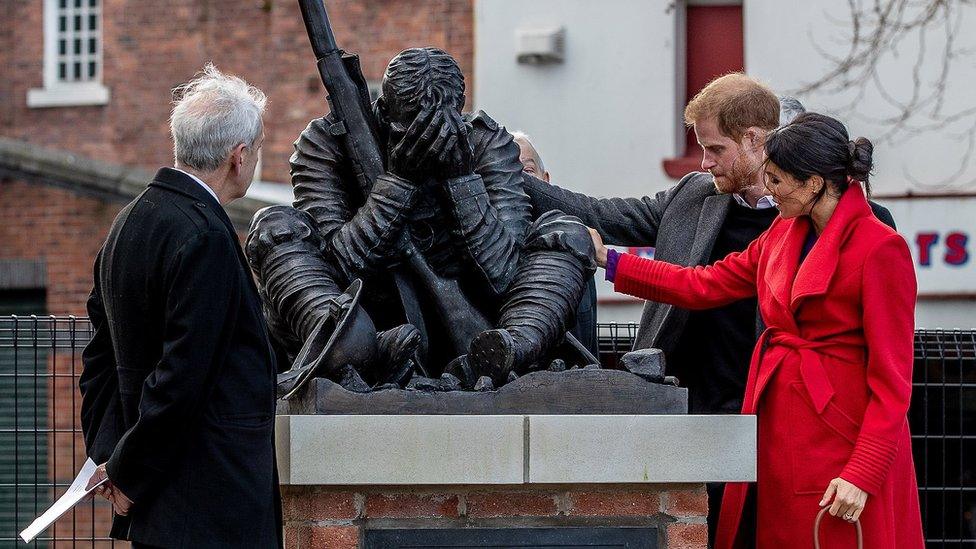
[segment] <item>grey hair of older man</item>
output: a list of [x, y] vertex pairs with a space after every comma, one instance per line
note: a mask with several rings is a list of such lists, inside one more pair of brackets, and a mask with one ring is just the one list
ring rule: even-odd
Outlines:
[[797, 98], [790, 96], [779, 96], [780, 108], [780, 117], [779, 122], [780, 126], [788, 124], [800, 114], [806, 112], [806, 110], [802, 103]]
[[549, 175], [540, 154], [528, 135], [521, 131], [514, 131], [512, 134], [514, 140], [520, 149], [520, 158], [524, 167], [524, 171], [544, 181], [549, 182]]
[[174, 155], [177, 164], [205, 173], [215, 171], [235, 147], [242, 143], [249, 147], [253, 146], [263, 132], [262, 116], [267, 102], [265, 94], [238, 77], [223, 74], [209, 62], [198, 77], [174, 90], [175, 100], [170, 120], [170, 126], [174, 144]]

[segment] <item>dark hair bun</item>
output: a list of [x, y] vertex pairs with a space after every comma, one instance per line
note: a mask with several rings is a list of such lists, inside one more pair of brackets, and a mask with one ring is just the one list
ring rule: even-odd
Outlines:
[[873, 166], [873, 145], [867, 138], [860, 137], [848, 143], [848, 147], [850, 154], [848, 166], [848, 174], [852, 179], [863, 182], [867, 181]]
[[850, 142], [848, 130], [839, 120], [823, 114], [808, 112], [799, 115], [789, 124], [771, 132], [764, 143], [768, 160], [801, 182], [815, 175], [823, 177], [835, 194], [842, 194], [849, 186], [849, 181], [856, 180], [863, 183], [866, 193], [870, 195], [869, 175], [872, 168], [873, 144], [863, 137]]

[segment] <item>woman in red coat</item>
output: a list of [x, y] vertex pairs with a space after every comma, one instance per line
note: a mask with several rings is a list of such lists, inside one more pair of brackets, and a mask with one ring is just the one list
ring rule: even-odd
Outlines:
[[706, 309], [755, 295], [767, 328], [757, 343], [749, 370], [742, 414], [758, 414], [758, 478], [753, 499], [750, 484], [728, 484], [723, 500], [716, 546], [720, 548], [742, 547], [752, 525], [738, 528], [755, 504], [756, 546], [762, 549], [812, 547], [813, 520], [823, 505], [831, 508], [820, 529], [825, 548], [855, 547], [855, 530], [848, 522], [861, 521], [867, 548], [923, 548], [923, 541], [917, 489], [907, 419], [911, 390], [916, 281], [909, 250], [904, 239], [873, 216], [862, 188], [871, 169], [872, 144], [864, 138], [849, 142], [846, 127], [830, 117], [809, 112], [767, 137], [766, 187], [776, 202], [781, 216], [743, 252], [734, 253], [709, 267], [682, 267], [607, 250], [594, 232], [598, 262], [606, 266], [617, 291], [689, 309]]

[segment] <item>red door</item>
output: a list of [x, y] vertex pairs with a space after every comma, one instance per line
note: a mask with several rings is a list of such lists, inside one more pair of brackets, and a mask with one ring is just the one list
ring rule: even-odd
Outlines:
[[[686, 44], [685, 105], [707, 84], [716, 77], [732, 72], [744, 70], [742, 5], [715, 6], [711, 5], [695, 6], [686, 7]], [[669, 176], [677, 179], [700, 168], [702, 153], [692, 129], [688, 128], [686, 132], [685, 152], [683, 156], [675, 159], [668, 159], [663, 162], [664, 169]]]

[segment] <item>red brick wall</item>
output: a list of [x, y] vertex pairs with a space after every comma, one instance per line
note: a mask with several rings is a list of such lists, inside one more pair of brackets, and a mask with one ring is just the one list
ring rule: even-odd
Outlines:
[[307, 549], [311, 548], [350, 549], [361, 547], [364, 529], [379, 520], [385, 528], [395, 525], [397, 520], [410, 519], [410, 527], [416, 527], [418, 518], [429, 520], [429, 525], [457, 527], [506, 524], [505, 518], [518, 518], [519, 525], [552, 526], [585, 524], [599, 517], [601, 524], [616, 524], [657, 526], [662, 533], [662, 546], [671, 549], [704, 549], [707, 545], [707, 495], [702, 485], [614, 485], [597, 487], [560, 486], [546, 487], [441, 488], [435, 487], [416, 489], [401, 487], [386, 489], [379, 487], [345, 489], [337, 488], [284, 486], [283, 491], [286, 549]]
[[47, 268], [47, 312], [61, 315], [65, 314], [84, 315], [87, 298], [92, 286], [92, 269], [94, 258], [106, 235], [113, 219], [124, 204], [80, 195], [69, 190], [17, 180], [0, 179], [0, 243], [0, 259], [44, 260]]
[[0, 3], [0, 21], [6, 22], [0, 26], [0, 74], [4, 74], [0, 79], [0, 128], [6, 128], [11, 122], [10, 117], [12, 113], [10, 106], [13, 100], [12, 94], [13, 82], [11, 75], [14, 70], [13, 44], [14, 30], [15, 25], [10, 23], [15, 12], [15, 3], [9, 1]]
[[[188, 79], [210, 59], [224, 71], [240, 75], [264, 90], [270, 96], [262, 176], [267, 180], [286, 182], [291, 145], [310, 120], [328, 111], [296, 1], [290, 0], [170, 0], [163, 2], [104, 0], [104, 82], [112, 96], [106, 106], [33, 109], [26, 107], [27, 89], [42, 86], [42, 1], [0, 2], [0, 16], [16, 23], [0, 27], [0, 96], [0, 135], [83, 154], [107, 161], [153, 169], [172, 162], [167, 122], [172, 88]], [[328, 6], [338, 41], [345, 50], [361, 54], [366, 79], [380, 79], [390, 57], [407, 47], [433, 45], [453, 53], [470, 79], [473, 72], [473, 0], [328, 0]]]

